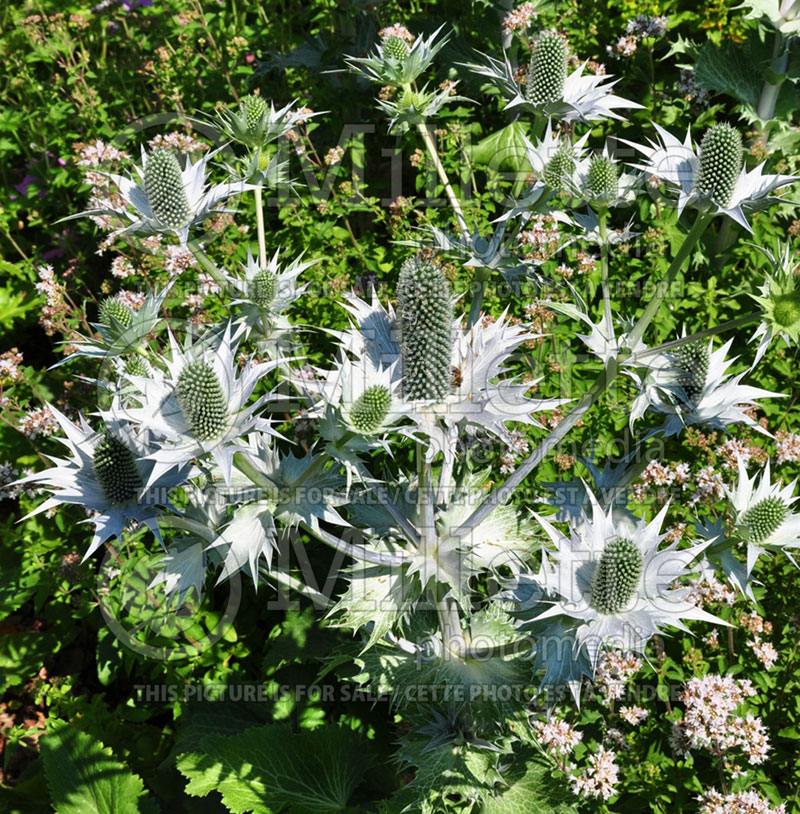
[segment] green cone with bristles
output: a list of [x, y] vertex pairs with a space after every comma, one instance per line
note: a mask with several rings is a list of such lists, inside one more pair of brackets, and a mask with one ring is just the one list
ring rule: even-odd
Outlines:
[[409, 400], [439, 400], [448, 394], [452, 375], [451, 362], [453, 309], [449, 285], [442, 271], [428, 260], [412, 257], [404, 263], [400, 274], [397, 291], [403, 373], [403, 385], [404, 397]]
[[277, 292], [277, 279], [275, 274], [268, 269], [261, 269], [253, 278], [251, 284], [251, 299], [261, 308], [266, 308], [270, 306], [274, 300]]
[[740, 132], [727, 123], [719, 123], [712, 126], [706, 133], [701, 142], [699, 160], [699, 169], [696, 180], [696, 189], [703, 195], [709, 197], [722, 208], [728, 206], [743, 165], [742, 142]]
[[382, 44], [383, 52], [385, 56], [398, 60], [402, 60], [407, 56], [409, 49], [405, 41], [398, 37], [394, 36], [390, 36], [385, 39]]
[[185, 418], [190, 434], [199, 441], [207, 441], [221, 436], [225, 430], [228, 422], [228, 406], [223, 389], [214, 370], [208, 363], [198, 360], [188, 364], [179, 375], [176, 390], [176, 398]]
[[114, 435], [108, 433], [96, 444], [93, 455], [93, 470], [97, 481], [107, 499], [112, 503], [123, 503], [136, 499], [144, 485], [136, 463], [135, 455], [125, 443]]
[[637, 546], [629, 539], [621, 538], [607, 542], [594, 572], [591, 584], [591, 603], [600, 613], [607, 614], [617, 613], [624, 609], [636, 593], [643, 568], [643, 556]]
[[575, 168], [575, 155], [573, 150], [568, 144], [561, 147], [555, 152], [545, 168], [543, 174], [543, 181], [553, 190], [560, 191], [564, 189], [566, 181], [571, 178]]
[[590, 162], [588, 173], [588, 184], [589, 190], [594, 197], [609, 200], [616, 198], [617, 194], [618, 172], [616, 165], [608, 158], [604, 156], [596, 156]]
[[352, 405], [349, 416], [351, 424], [361, 433], [372, 433], [382, 425], [388, 414], [391, 404], [391, 396], [387, 388], [381, 385], [373, 385], [367, 389]]
[[163, 225], [173, 229], [178, 229], [186, 225], [192, 216], [190, 206], [183, 184], [179, 162], [173, 153], [163, 148], [155, 148], [149, 155], [144, 170], [144, 187], [154, 217]]
[[269, 109], [266, 101], [260, 95], [251, 94], [242, 98], [240, 102], [240, 116], [245, 120], [248, 132], [252, 134], [257, 130], [260, 122]]
[[562, 99], [567, 74], [568, 58], [568, 49], [564, 40], [556, 31], [544, 31], [534, 43], [531, 60], [527, 74], [525, 95], [528, 102], [534, 105], [545, 105]]
[[684, 391], [689, 400], [694, 404], [699, 400], [705, 387], [709, 366], [710, 357], [707, 343], [701, 340], [677, 347], [673, 354], [676, 358], [676, 364], [678, 376], [677, 381]]
[[749, 531], [749, 540], [757, 545], [765, 540], [778, 529], [785, 519], [788, 511], [786, 506], [782, 500], [776, 497], [767, 497], [744, 512], [740, 519], [740, 523], [748, 527]]
[[135, 376], [146, 377], [150, 376], [150, 371], [144, 360], [138, 356], [131, 356], [125, 361], [124, 370], [126, 374]]
[[108, 326], [114, 325], [114, 320], [126, 328], [130, 326], [133, 318], [133, 310], [124, 303], [109, 297], [104, 299], [100, 304], [98, 311], [98, 320], [100, 324]]

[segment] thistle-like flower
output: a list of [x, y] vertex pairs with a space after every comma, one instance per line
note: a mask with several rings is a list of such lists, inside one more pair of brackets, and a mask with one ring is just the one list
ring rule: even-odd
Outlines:
[[689, 598], [692, 589], [675, 584], [691, 572], [690, 565], [702, 552], [709, 542], [679, 550], [676, 542], [659, 551], [659, 546], [666, 536], [659, 533], [669, 506], [664, 507], [648, 525], [641, 518], [632, 529], [630, 521], [621, 525], [613, 510], [603, 510], [594, 495], [589, 493], [592, 511], [577, 527], [571, 527], [569, 538], [558, 530], [545, 518], [535, 515], [555, 546], [555, 551], [544, 552], [551, 566], [543, 569], [544, 588], [557, 597], [552, 607], [539, 615], [537, 619], [561, 616], [577, 619], [581, 623], [575, 633], [577, 647], [585, 647], [594, 667], [604, 647], [641, 652], [650, 638], [667, 625], [685, 630], [684, 620], [704, 620], [718, 625], [721, 620], [697, 607]]
[[448, 283], [441, 269], [430, 262], [413, 257], [404, 263], [400, 274], [397, 291], [404, 395], [408, 401], [429, 401], [440, 400], [449, 392], [451, 379], [453, 305]]
[[157, 234], [175, 234], [182, 245], [187, 244], [190, 229], [201, 223], [212, 213], [222, 211], [216, 208], [221, 201], [253, 187], [242, 182], [230, 183], [208, 187], [206, 180], [208, 162], [220, 151], [209, 152], [193, 165], [187, 155], [183, 171], [177, 158], [170, 150], [160, 147], [154, 148], [148, 155], [142, 146], [142, 166], [134, 166], [134, 178], [108, 174], [109, 178], [116, 184], [125, 205], [122, 209], [93, 209], [63, 219], [68, 220], [84, 216], [115, 215], [127, 220], [129, 224], [111, 233], [113, 237], [128, 233]]
[[91, 323], [101, 336], [97, 339], [93, 338], [69, 343], [77, 349], [66, 358], [56, 363], [55, 367], [79, 356], [94, 358], [114, 358], [136, 352], [158, 325], [160, 317], [159, 312], [172, 284], [172, 281], [161, 291], [154, 290], [148, 292], [141, 307], [135, 310], [116, 300], [108, 298], [103, 301], [98, 311], [98, 323]]
[[166, 371], [159, 370], [147, 378], [124, 373], [122, 379], [128, 385], [126, 401], [119, 394], [111, 408], [111, 416], [121, 417], [147, 428], [160, 446], [149, 456], [158, 464], [153, 471], [157, 474], [173, 466], [210, 455], [219, 467], [226, 483], [230, 483], [233, 454], [242, 447], [241, 438], [251, 431], [271, 432], [269, 420], [257, 414], [271, 397], [268, 393], [247, 407], [247, 403], [260, 378], [277, 366], [277, 362], [249, 363], [239, 376], [236, 358], [236, 347], [229, 323], [223, 335], [219, 335], [209, 343], [199, 343], [182, 350], [170, 333], [170, 354], [164, 361]]
[[422, 36], [417, 37], [410, 46], [401, 38], [392, 34], [385, 36], [368, 57], [345, 57], [345, 61], [350, 69], [374, 83], [399, 87], [410, 86], [431, 65], [435, 56], [447, 42], [449, 36], [447, 35], [436, 41], [444, 26], [442, 25], [427, 38]]
[[677, 206], [679, 214], [688, 204], [708, 213], [727, 215], [752, 233], [746, 214], [784, 200], [770, 194], [776, 190], [800, 180], [798, 177], [785, 175], [764, 175], [765, 161], [750, 172], [743, 168], [741, 138], [736, 130], [726, 124], [714, 124], [705, 135], [698, 150], [692, 141], [689, 130], [683, 143], [655, 123], [659, 138], [646, 146], [623, 140], [646, 156], [643, 163], [635, 165], [647, 175], [662, 179], [679, 194]]
[[235, 141], [252, 150], [260, 150], [275, 142], [300, 123], [317, 114], [295, 109], [296, 99], [277, 111], [273, 103], [256, 94], [250, 94], [241, 98], [238, 108], [226, 108], [218, 111], [216, 125], [223, 139]]
[[742, 423], [763, 434], [770, 434], [746, 412], [757, 405], [756, 399], [768, 397], [784, 397], [780, 394], [740, 383], [746, 372], [726, 379], [726, 371], [737, 358], [724, 361], [733, 340], [729, 340], [717, 351], [713, 351], [713, 338], [706, 342], [702, 340], [678, 346], [674, 351], [634, 358], [628, 371], [640, 390], [631, 408], [630, 425], [649, 408], [668, 417], [659, 431], [668, 436], [680, 433], [684, 427], [697, 424], [723, 430], [732, 424]]
[[[494, 322], [481, 321], [465, 332], [459, 320], [450, 320], [449, 326], [432, 321], [448, 317], [447, 303], [442, 297], [441, 280], [430, 271], [413, 271], [415, 285], [419, 274], [428, 287], [430, 302], [403, 294], [404, 322], [392, 310], [383, 308], [374, 293], [370, 304], [353, 295], [346, 306], [356, 323], [341, 335], [341, 346], [359, 359], [368, 358], [374, 366], [389, 367], [397, 362], [411, 426], [399, 426], [398, 432], [415, 437], [421, 436], [429, 440], [426, 452], [429, 459], [441, 452], [450, 457], [460, 431], [482, 429], [510, 442], [507, 422], [537, 424], [531, 413], [554, 408], [564, 402], [560, 399], [535, 400], [525, 397], [532, 384], [502, 378], [506, 361], [515, 349], [533, 336], [520, 326], [508, 324], [504, 313]], [[423, 346], [428, 348], [429, 357], [424, 357], [417, 351]], [[415, 301], [420, 309], [416, 323], [413, 310]], [[450, 348], [449, 364], [444, 348]], [[407, 332], [403, 340], [403, 323]]]
[[156, 464], [151, 455], [153, 449], [146, 431], [138, 435], [123, 422], [107, 419], [104, 431], [94, 432], [81, 415], [78, 426], [54, 407], [50, 406], [51, 411], [67, 437], [58, 439], [70, 452], [67, 458], [49, 457], [55, 466], [22, 478], [18, 483], [38, 483], [53, 493], [27, 516], [32, 516], [64, 504], [79, 505], [92, 515], [84, 522], [94, 524], [95, 531], [84, 559], [88, 558], [107, 539], [120, 536], [126, 528], [140, 524], [148, 527], [160, 541], [158, 518], [160, 513], [171, 508], [169, 495], [174, 488], [184, 483], [197, 473], [185, 460], [155, 472]]
[[725, 489], [734, 511], [733, 536], [746, 544], [746, 565], [748, 579], [759, 556], [767, 551], [775, 551], [800, 547], [800, 515], [794, 513], [791, 508], [798, 498], [793, 496], [797, 480], [786, 486], [771, 482], [770, 464], [768, 460], [756, 486], [757, 476], [748, 477], [745, 463], [740, 457], [738, 463], [738, 481], [734, 490]]
[[482, 63], [461, 63], [473, 72], [486, 77], [499, 89], [509, 108], [519, 107], [566, 122], [578, 121], [593, 122], [606, 118], [623, 119], [615, 110], [641, 108], [640, 104], [615, 95], [610, 91], [617, 82], [606, 82], [610, 78], [605, 75], [584, 74], [586, 62], [571, 73], [567, 72], [567, 47], [560, 35], [552, 31], [544, 31], [535, 43], [525, 89], [521, 87], [506, 54], [501, 61], [481, 53]]
[[800, 284], [796, 273], [797, 265], [791, 245], [787, 244], [777, 256], [762, 247], [757, 247], [768, 259], [772, 265], [773, 274], [767, 274], [764, 284], [759, 289], [760, 296], [751, 295], [758, 304], [762, 313], [762, 319], [752, 338], [760, 338], [753, 366], [757, 364], [763, 356], [769, 345], [776, 336], [781, 338], [789, 345], [800, 343]]
[[241, 266], [242, 275], [234, 275], [223, 272], [235, 297], [229, 305], [240, 307], [242, 321], [249, 332], [257, 327], [265, 339], [276, 340], [291, 330], [291, 325], [284, 313], [307, 291], [307, 284], [298, 285], [298, 276], [320, 260], [303, 261], [301, 254], [287, 263], [280, 260], [281, 249], [277, 249], [263, 269], [248, 247], [247, 262]]

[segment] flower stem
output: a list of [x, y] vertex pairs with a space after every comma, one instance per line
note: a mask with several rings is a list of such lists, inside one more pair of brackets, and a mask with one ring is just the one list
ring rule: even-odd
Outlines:
[[492, 270], [487, 267], [480, 267], [476, 269], [472, 282], [473, 289], [468, 322], [468, 328], [472, 328], [477, 322], [480, 316], [487, 281]]
[[265, 269], [267, 265], [266, 250], [264, 215], [263, 211], [262, 190], [261, 186], [257, 186], [255, 190], [255, 199], [257, 226], [257, 230], [259, 253], [259, 269]]
[[757, 311], [744, 316], [724, 322], [718, 325], [654, 347], [633, 355], [629, 361], [636, 362], [646, 357], [664, 352], [680, 346], [750, 324], [758, 322], [761, 316]]
[[195, 240], [188, 242], [187, 247], [203, 268], [224, 292], [228, 288], [228, 282], [225, 277], [219, 269], [203, 250]]
[[426, 123], [419, 123], [418, 129], [422, 137], [429, 155], [433, 162], [451, 205], [457, 218], [462, 237], [469, 238], [469, 230], [459, 201], [450, 183], [443, 165], [439, 157], [437, 149]]
[[613, 322], [611, 308], [609, 281], [609, 268], [607, 224], [608, 210], [604, 208], [598, 215], [598, 226], [601, 243], [601, 282], [604, 305], [605, 322], [608, 328], [611, 332], [609, 339], [613, 339]]
[[305, 522], [300, 522], [304, 529], [319, 540], [332, 548], [353, 558], [380, 565], [391, 567], [399, 567], [409, 564], [411, 555], [397, 555], [385, 554], [371, 551], [357, 544], [348, 543], [318, 527], [316, 528]]
[[770, 77], [765, 79], [757, 106], [757, 115], [765, 123], [768, 130], [773, 119], [780, 90], [786, 78], [786, 73], [788, 65], [788, 50], [784, 46], [784, 35], [779, 31], [774, 32], [773, 59], [770, 65], [770, 71], [778, 81], [770, 83]]
[[628, 341], [629, 347], [633, 347], [641, 339], [650, 323], [655, 316], [668, 293], [672, 283], [696, 244], [702, 236], [713, 218], [713, 214], [705, 214], [697, 218], [671, 263], [663, 279], [659, 284], [655, 295], [648, 305], [630, 333]]
[[242, 452], [236, 452], [233, 457], [233, 465], [243, 474], [256, 486], [273, 499], [279, 499], [279, 490], [277, 485], [265, 475], [257, 469], [247, 455]]

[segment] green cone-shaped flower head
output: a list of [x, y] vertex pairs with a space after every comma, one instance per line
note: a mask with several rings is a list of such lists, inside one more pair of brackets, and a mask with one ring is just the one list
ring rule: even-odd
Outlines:
[[256, 132], [263, 117], [268, 111], [268, 103], [259, 95], [251, 94], [242, 98], [240, 102], [240, 115], [245, 121], [248, 133], [252, 134]]
[[571, 177], [575, 168], [575, 154], [573, 149], [568, 145], [564, 145], [556, 151], [544, 169], [543, 178], [544, 182], [552, 189], [556, 191], [560, 191], [564, 189], [566, 183]]
[[740, 523], [749, 529], [749, 540], [757, 545], [764, 541], [777, 530], [786, 518], [788, 510], [783, 501], [779, 497], [771, 496], [760, 501], [745, 511], [740, 519]]
[[680, 346], [673, 352], [676, 358], [677, 376], [678, 383], [683, 389], [692, 404], [696, 404], [702, 395], [706, 382], [710, 360], [708, 344], [701, 340]]
[[225, 431], [228, 421], [228, 404], [222, 387], [212, 366], [200, 359], [186, 365], [179, 375], [176, 390], [176, 398], [185, 418], [190, 434], [199, 441], [207, 441], [220, 437]]
[[453, 306], [448, 282], [440, 269], [428, 260], [414, 257], [405, 261], [400, 274], [397, 292], [403, 371], [403, 389], [405, 398], [409, 400], [439, 400], [445, 397], [449, 391], [452, 374], [451, 369]]
[[111, 433], [107, 433], [96, 445], [93, 454], [93, 470], [97, 481], [110, 503], [124, 503], [137, 498], [144, 484], [136, 463], [136, 457], [126, 443]]
[[742, 168], [742, 142], [740, 132], [726, 123], [720, 123], [712, 126], [706, 133], [701, 143], [696, 188], [703, 195], [709, 197], [722, 208], [727, 207], [732, 197], [736, 183]]
[[361, 433], [368, 434], [378, 429], [383, 423], [388, 415], [391, 404], [391, 396], [388, 389], [382, 385], [373, 385], [365, 390], [363, 394], [352, 404], [349, 416], [351, 424]]
[[590, 162], [588, 173], [588, 185], [590, 193], [596, 198], [601, 198], [605, 200], [613, 200], [617, 195], [618, 171], [614, 162], [605, 156], [595, 156]]
[[172, 229], [180, 229], [191, 220], [191, 210], [181, 176], [181, 172], [178, 160], [172, 152], [163, 148], [156, 148], [150, 153], [144, 169], [144, 187], [154, 217], [163, 225]]
[[382, 46], [383, 52], [385, 56], [398, 60], [402, 60], [407, 56], [409, 49], [405, 41], [398, 37], [394, 36], [389, 36], [383, 41]]
[[277, 292], [277, 278], [275, 274], [268, 269], [261, 269], [253, 278], [251, 284], [251, 299], [261, 308], [268, 308], [274, 300]]
[[141, 357], [135, 355], [131, 356], [125, 361], [124, 370], [126, 374], [135, 376], [146, 377], [150, 375], [150, 372], [147, 365]]
[[567, 74], [568, 58], [568, 50], [564, 39], [556, 31], [544, 31], [535, 42], [526, 82], [526, 99], [533, 105], [545, 105], [562, 99]]
[[607, 614], [617, 613], [624, 609], [636, 593], [643, 568], [643, 556], [638, 547], [629, 539], [619, 538], [606, 543], [594, 573], [591, 584], [591, 603], [600, 613]]
[[100, 304], [98, 312], [98, 320], [101, 325], [112, 326], [117, 322], [126, 328], [130, 326], [133, 318], [133, 312], [131, 308], [124, 303], [110, 298], [105, 298]]

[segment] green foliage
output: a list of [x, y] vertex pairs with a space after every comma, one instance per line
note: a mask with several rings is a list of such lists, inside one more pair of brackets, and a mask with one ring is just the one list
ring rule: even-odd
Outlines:
[[148, 814], [157, 810], [153, 802], [146, 793], [141, 779], [112, 756], [111, 750], [105, 748], [88, 734], [79, 731], [67, 722], [55, 720], [50, 722], [47, 734], [42, 740], [42, 756], [45, 774], [55, 814]]
[[202, 740], [202, 751], [186, 753], [178, 758], [178, 768], [189, 781], [185, 791], [191, 796], [203, 797], [213, 792], [219, 793], [226, 808], [234, 814], [272, 814], [288, 807], [293, 814], [326, 814], [347, 810], [349, 801], [371, 764], [368, 747], [362, 736], [351, 730], [330, 725], [308, 732], [293, 732], [285, 725], [269, 725], [247, 729], [239, 735], [228, 736], [212, 735]]

